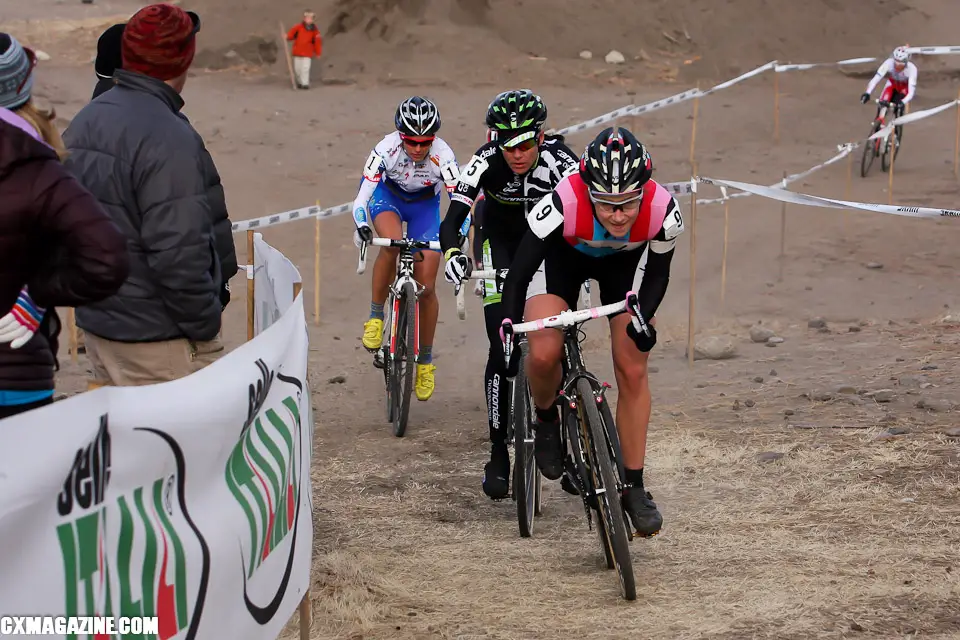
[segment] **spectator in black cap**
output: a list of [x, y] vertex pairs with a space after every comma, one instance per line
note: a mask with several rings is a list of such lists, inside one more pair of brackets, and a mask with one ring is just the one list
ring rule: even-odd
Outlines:
[[98, 40], [97, 47], [97, 54], [95, 62], [95, 70], [98, 80], [91, 99], [95, 99], [100, 95], [114, 86], [113, 76], [115, 71], [122, 67], [121, 42], [125, 24], [115, 24], [105, 30]]

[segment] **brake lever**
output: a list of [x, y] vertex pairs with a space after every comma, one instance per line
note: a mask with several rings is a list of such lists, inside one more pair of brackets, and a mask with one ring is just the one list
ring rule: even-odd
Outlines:
[[640, 313], [637, 294], [632, 291], [628, 291], [626, 298], [626, 305], [631, 317], [631, 322], [634, 328], [638, 333], [642, 333], [651, 338], [651, 333], [647, 324]]
[[360, 248], [360, 253], [359, 257], [357, 270], [357, 274], [363, 274], [365, 270], [366, 256], [366, 251], [367, 243], [362, 241]]

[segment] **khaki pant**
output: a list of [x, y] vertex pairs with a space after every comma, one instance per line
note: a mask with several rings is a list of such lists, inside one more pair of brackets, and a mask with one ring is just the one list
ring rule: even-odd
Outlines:
[[296, 79], [297, 84], [304, 87], [308, 87], [310, 83], [311, 58], [295, 56], [297, 57], [293, 57], [293, 62]]
[[87, 384], [90, 390], [104, 386], [139, 386], [167, 382], [187, 376], [214, 362], [225, 350], [219, 337], [208, 342], [193, 342], [186, 339], [180, 339], [158, 342], [130, 343], [112, 341], [87, 333], [85, 337], [87, 354], [92, 367], [93, 379]]

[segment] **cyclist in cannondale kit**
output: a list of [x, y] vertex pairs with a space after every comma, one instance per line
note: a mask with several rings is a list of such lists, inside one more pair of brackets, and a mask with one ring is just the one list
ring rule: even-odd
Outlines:
[[[669, 192], [652, 179], [652, 161], [645, 147], [626, 129], [608, 128], [588, 145], [580, 161], [579, 171], [563, 179], [554, 191], [534, 207], [527, 217], [528, 228], [503, 287], [504, 325], [513, 318], [540, 319], [576, 308], [580, 287], [588, 278], [598, 281], [602, 305], [622, 301], [630, 290], [637, 291], [641, 314], [650, 324], [651, 338], [635, 330], [626, 312], [611, 317], [610, 324], [614, 369], [618, 388], [617, 424], [625, 469], [623, 504], [639, 536], [657, 535], [663, 522], [650, 493], [644, 490], [643, 470], [651, 402], [647, 376], [647, 358], [656, 341], [653, 317], [667, 290], [671, 262], [677, 237], [685, 228], [677, 202]], [[556, 399], [561, 379], [562, 333], [551, 329], [528, 334], [527, 374], [536, 407], [535, 456], [540, 471], [548, 479], [560, 479], [564, 468], [558, 409]], [[511, 361], [507, 375], [516, 375], [520, 357]], [[645, 268], [639, 269], [645, 249], [648, 253]], [[634, 287], [636, 278], [642, 277], [638, 290]]]
[[[577, 156], [557, 137], [545, 136], [543, 129], [548, 112], [540, 97], [525, 89], [502, 92], [489, 104], [486, 125], [497, 133], [494, 139], [479, 148], [463, 171], [440, 229], [440, 243], [446, 259], [445, 278], [454, 285], [460, 283], [470, 265], [469, 258], [461, 252], [459, 235], [461, 226], [482, 189], [483, 195], [482, 210], [475, 213], [482, 216], [482, 261], [485, 269], [509, 269], [526, 229], [525, 217], [532, 207], [553, 189], [568, 172], [576, 170]], [[486, 281], [483, 300], [485, 321], [490, 348], [484, 376], [492, 454], [484, 469], [483, 490], [492, 499], [503, 499], [509, 492], [510, 462], [505, 437], [509, 400], [505, 383], [505, 366], [499, 329], [502, 318], [501, 283]]]
[[[441, 182], [450, 193], [456, 188], [459, 170], [455, 155], [446, 142], [435, 135], [442, 122], [436, 106], [425, 98], [415, 96], [403, 101], [398, 107], [395, 116], [396, 131], [383, 138], [370, 154], [364, 167], [360, 188], [353, 205], [355, 229], [354, 242], [358, 246], [373, 239], [372, 222], [379, 237], [397, 239], [402, 238], [402, 222], [407, 223], [407, 238], [425, 241], [438, 241]], [[427, 289], [420, 299], [420, 350], [416, 370], [415, 391], [419, 401], [429, 400], [435, 388], [435, 367], [432, 363], [432, 347], [440, 308], [434, 285], [441, 260], [438, 251], [422, 251], [423, 260], [416, 262], [414, 278]], [[389, 287], [396, 275], [398, 250], [382, 247], [379, 252], [373, 269], [371, 311], [363, 329], [362, 345], [371, 352], [378, 350], [382, 344], [384, 325], [384, 307]]]

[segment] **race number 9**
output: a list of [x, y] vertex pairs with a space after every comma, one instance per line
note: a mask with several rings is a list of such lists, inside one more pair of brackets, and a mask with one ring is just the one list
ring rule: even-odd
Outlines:
[[684, 223], [678, 207], [674, 206], [673, 211], [668, 214], [663, 227], [666, 240], [670, 240], [675, 238], [681, 234], [685, 229]]
[[563, 214], [554, 203], [552, 194], [547, 194], [536, 204], [527, 216], [528, 225], [533, 232], [540, 238], [545, 238], [558, 227], [562, 225], [564, 220]]

